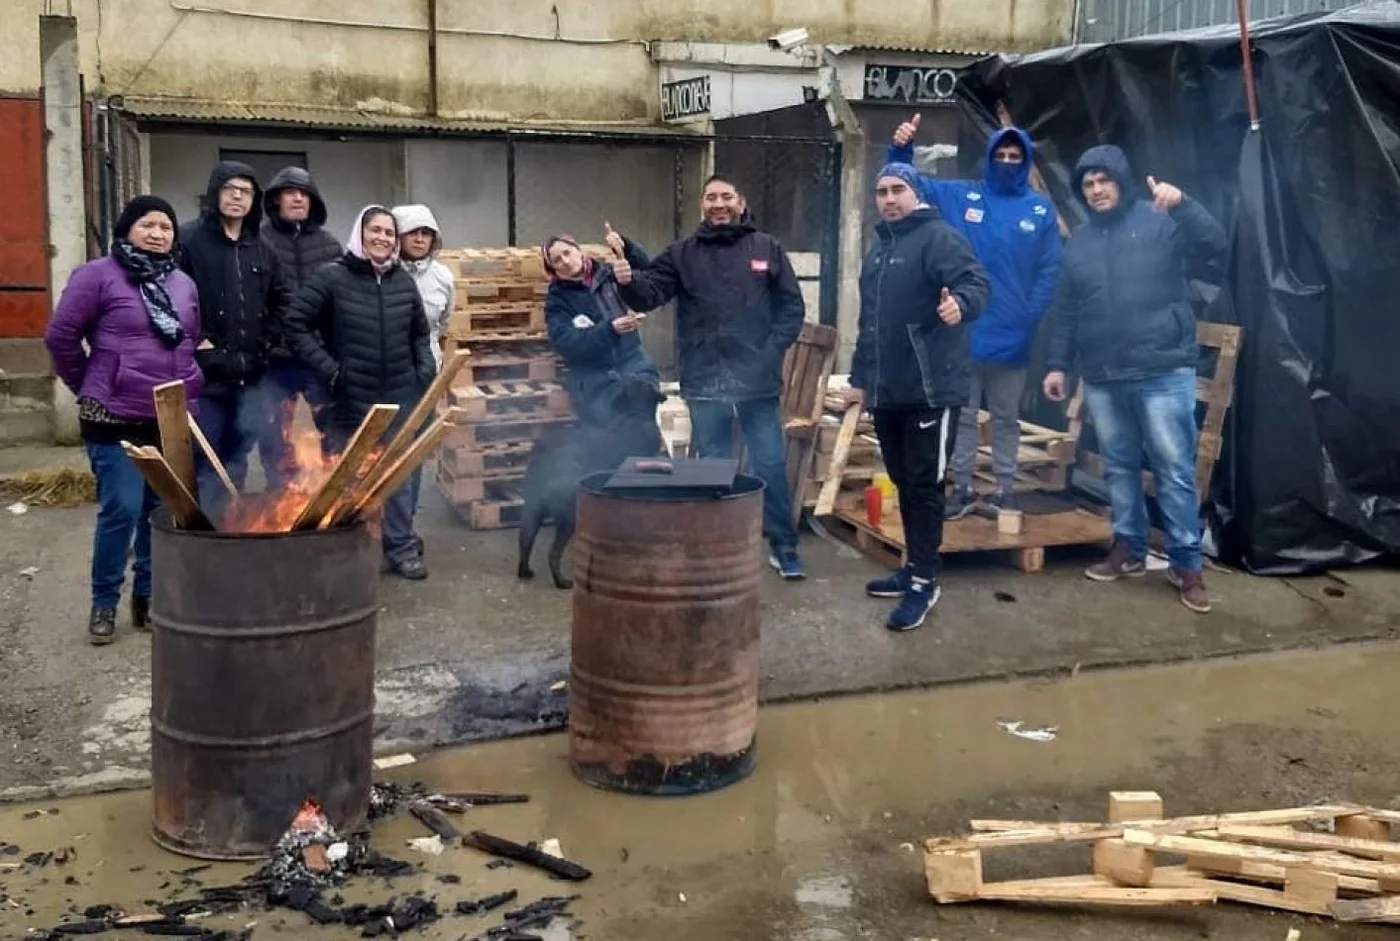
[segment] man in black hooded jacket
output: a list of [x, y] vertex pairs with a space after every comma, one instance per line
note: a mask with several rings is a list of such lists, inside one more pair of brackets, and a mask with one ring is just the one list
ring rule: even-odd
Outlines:
[[897, 489], [908, 558], [905, 568], [865, 586], [869, 596], [901, 599], [886, 623], [891, 631], [917, 629], [940, 596], [940, 551], [944, 521], [944, 478], [955, 443], [960, 409], [968, 405], [971, 365], [964, 325], [983, 312], [991, 293], [991, 280], [966, 239], [921, 200], [922, 185], [916, 170], [908, 164], [891, 163], [878, 172], [875, 194], [882, 220], [877, 229], [877, 241], [861, 267], [861, 309], [846, 401], [862, 404], [871, 412], [885, 465]]
[[764, 528], [771, 546], [770, 564], [785, 579], [804, 579], [788, 486], [780, 400], [784, 355], [799, 335], [805, 316], [805, 306], [793, 267], [776, 238], [758, 231], [746, 212], [744, 197], [730, 181], [717, 175], [705, 182], [702, 199], [703, 222], [694, 234], [667, 247], [645, 270], [619, 277], [621, 298], [635, 311], [649, 311], [675, 299], [678, 366], [681, 391], [691, 414], [692, 431], [701, 458], [729, 458], [733, 452], [733, 422], [737, 416], [755, 474], [764, 481]]
[[[234, 161], [222, 161], [210, 173], [203, 214], [180, 232], [181, 268], [196, 282], [199, 298], [202, 335], [195, 354], [205, 380], [198, 423], [235, 485], [243, 489], [247, 470], [247, 456], [268, 418], [259, 385], [266, 372], [277, 321], [288, 298], [276, 254], [258, 237], [262, 211], [255, 173], [249, 165]], [[198, 471], [201, 504], [218, 518], [227, 496], [210, 465], [200, 457]]]
[[[260, 235], [277, 257], [290, 296], [295, 294], [317, 269], [342, 257], [345, 248], [326, 228], [328, 209], [309, 170], [293, 165], [281, 169], [271, 178], [263, 197], [264, 218]], [[266, 385], [268, 424], [257, 445], [270, 490], [279, 490], [295, 475], [295, 460], [289, 437], [298, 397], [304, 397], [324, 441], [329, 400], [320, 380], [291, 354], [280, 323], [271, 350]]]

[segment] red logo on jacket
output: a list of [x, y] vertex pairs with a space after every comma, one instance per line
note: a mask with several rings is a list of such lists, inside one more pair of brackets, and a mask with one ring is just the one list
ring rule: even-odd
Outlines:
[[757, 273], [766, 273], [769, 269], [769, 262], [765, 259], [752, 259], [750, 263], [752, 272]]

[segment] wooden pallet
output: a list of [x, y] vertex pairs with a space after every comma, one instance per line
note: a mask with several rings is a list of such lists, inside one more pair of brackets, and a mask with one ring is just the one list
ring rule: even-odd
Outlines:
[[565, 389], [559, 383], [527, 381], [522, 382], [495, 382], [450, 389], [447, 398], [452, 410], [452, 421], [459, 424], [496, 420], [532, 420], [571, 415], [571, 403]]
[[478, 448], [444, 445], [439, 452], [438, 465], [441, 470], [454, 477], [505, 477], [523, 475], [533, 448], [533, 441], [502, 443]]
[[[1018, 492], [1057, 492], [1065, 490], [1069, 483], [1069, 474], [1076, 458], [1076, 433], [1061, 431], [1025, 421], [1019, 421], [1019, 439], [1014, 489]], [[978, 445], [973, 475], [976, 490], [989, 492], [995, 488], [997, 482], [993, 472], [990, 413], [984, 409], [978, 409]]]
[[466, 525], [472, 530], [489, 530], [519, 527], [523, 511], [523, 501], [510, 500], [508, 501], [482, 501], [470, 504], [454, 505], [455, 510]]
[[517, 304], [542, 304], [548, 289], [548, 283], [541, 280], [503, 280], [472, 278], [458, 278], [454, 285], [454, 298], [456, 309], [461, 310]]
[[454, 409], [447, 408], [446, 413], [451, 424], [443, 440], [443, 446], [449, 448], [480, 449], [488, 446], [531, 441], [539, 437], [550, 429], [574, 420], [568, 415], [555, 415], [543, 417], [507, 417], [488, 421], [465, 423], [457, 421]]
[[[1162, 798], [1155, 792], [1110, 792], [1107, 822], [971, 821], [972, 834], [925, 840], [924, 861], [928, 891], [938, 904], [983, 901], [1082, 906], [1164, 906], [1226, 901], [1283, 911], [1331, 917], [1340, 922], [1400, 923], [1400, 844], [1392, 840], [1391, 825], [1400, 821], [1400, 813], [1342, 804], [1173, 818], [1164, 817]], [[1092, 845], [1092, 870], [1089, 874], [992, 882], [983, 879], [983, 853], [991, 850], [1072, 843]], [[1330, 824], [1332, 832], [1296, 828], [1295, 824]], [[1184, 864], [1158, 865], [1161, 854], [1185, 859]]]
[[472, 356], [453, 379], [452, 387], [461, 388], [488, 383], [537, 382], [556, 382], [561, 374], [559, 358], [551, 350], [529, 350], [530, 344], [511, 344], [485, 348]]
[[547, 337], [543, 330], [538, 331], [503, 330], [475, 333], [468, 337], [459, 337], [449, 334], [444, 340], [444, 351], [453, 351], [465, 348], [475, 356], [483, 355], [488, 352], [528, 345], [547, 344]]
[[[1203, 370], [1210, 374], [1197, 376], [1196, 393], [1199, 433], [1195, 469], [1195, 481], [1198, 499], [1206, 500], [1215, 467], [1223, 446], [1224, 423], [1233, 401], [1234, 380], [1243, 333], [1242, 327], [1235, 325], [1197, 322], [1197, 338], [1204, 360]], [[1082, 383], [1067, 407], [1068, 428], [1076, 441], [1080, 439], [1085, 423], [1093, 424], [1083, 402]], [[1077, 468], [1090, 477], [1103, 480], [1105, 471], [1102, 455], [1081, 445], [1078, 450]], [[1148, 469], [1142, 472], [1144, 491], [1155, 496], [1153, 476]]]
[[545, 310], [541, 303], [508, 303], [464, 308], [460, 307], [450, 315], [447, 326], [448, 334], [461, 339], [474, 340], [481, 334], [499, 334], [505, 332], [533, 334], [542, 334], [545, 329]]
[[[1013, 535], [1000, 532], [996, 519], [975, 515], [945, 522], [941, 553], [978, 552], [1003, 552], [1008, 554], [1012, 565], [1024, 573], [1043, 571], [1046, 548], [1076, 545], [1098, 545], [1111, 540], [1111, 528], [1105, 516], [1080, 508], [1061, 513], [1024, 516], [1022, 532]], [[888, 508], [879, 527], [872, 527], [865, 515], [861, 500], [841, 498], [833, 515], [823, 518], [831, 533], [889, 568], [900, 568], [906, 560], [906, 544], [897, 506]]]
[[523, 480], [523, 469], [512, 473], [481, 476], [454, 473], [439, 463], [436, 478], [440, 490], [449, 503], [458, 506], [479, 502], [511, 502], [519, 499], [520, 487]]
[[542, 257], [537, 249], [521, 248], [484, 248], [480, 249], [452, 249], [441, 252], [438, 259], [450, 268], [457, 277], [468, 279], [543, 281], [547, 280]]

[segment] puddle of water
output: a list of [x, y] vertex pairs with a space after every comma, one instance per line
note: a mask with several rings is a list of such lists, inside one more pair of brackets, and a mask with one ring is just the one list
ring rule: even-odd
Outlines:
[[[1109, 788], [1154, 788], [1185, 759], [1201, 759], [1211, 737], [1246, 728], [1289, 730], [1368, 755], [1377, 779], [1390, 741], [1393, 679], [1400, 667], [1398, 647], [1356, 647], [1164, 668], [1084, 674], [1071, 681], [980, 685], [766, 708], [761, 717], [758, 772], [722, 792], [685, 798], [634, 798], [584, 786], [567, 769], [567, 737], [555, 735], [442, 751], [382, 777], [426, 782], [438, 789], [525, 791], [533, 796], [527, 805], [474, 809], [458, 823], [526, 842], [556, 837], [564, 853], [595, 870], [574, 910], [589, 937], [619, 941], [751, 939], [802, 941], [869, 938], [985, 938], [995, 918], [1020, 918], [1045, 930], [1003, 936], [1060, 939], [1066, 923], [986, 908], [933, 908], [925, 897], [917, 848], [923, 839], [1000, 795], [1092, 794], [1097, 802]], [[196, 863], [157, 850], [148, 838], [149, 793], [129, 792], [45, 803], [60, 814], [23, 820], [26, 806], [0, 808], [0, 842], [17, 842], [24, 853], [74, 846], [76, 861], [31, 872], [0, 872], [0, 893], [21, 901], [19, 910], [0, 902], [0, 937], [54, 924], [71, 908], [110, 902], [137, 912], [181, 887], [169, 873]], [[376, 845], [385, 853], [423, 863], [425, 873], [372, 889], [377, 898], [423, 889], [448, 909], [456, 902], [515, 887], [522, 903], [574, 890], [520, 866], [488, 870], [486, 856], [460, 847], [430, 858], [405, 847], [423, 828], [405, 816], [376, 827]], [[1239, 791], [1261, 807], [1279, 804], [1268, 780], [1240, 782], [1226, 760], [1201, 782], [1168, 795], [1168, 813], [1206, 812]], [[256, 920], [255, 938], [271, 938], [277, 924], [301, 939], [344, 937], [344, 929], [314, 927], [296, 913], [251, 912], [207, 922], [209, 928], [237, 928]], [[499, 920], [450, 916], [414, 937], [456, 939], [480, 933]], [[1009, 716], [1029, 727], [1057, 729], [1054, 741], [1026, 741], [997, 726]], [[220, 864], [197, 876], [210, 886], [238, 880], [247, 868]], [[1274, 920], [1256, 936], [1247, 920], [1228, 935], [1236, 941], [1281, 937]], [[1185, 934], [1121, 931], [1120, 938], [1200, 938], [1199, 922]], [[557, 922], [549, 938], [567, 938], [567, 928]], [[436, 876], [451, 873], [462, 882], [444, 886]], [[1374, 795], [1335, 793], [1332, 798], [1376, 799]]]

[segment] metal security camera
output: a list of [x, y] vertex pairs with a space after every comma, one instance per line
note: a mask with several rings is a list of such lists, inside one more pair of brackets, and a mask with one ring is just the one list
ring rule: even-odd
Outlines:
[[769, 37], [767, 41], [769, 48], [786, 52], [790, 52], [809, 43], [809, 31], [805, 28], [796, 28], [783, 31]]

